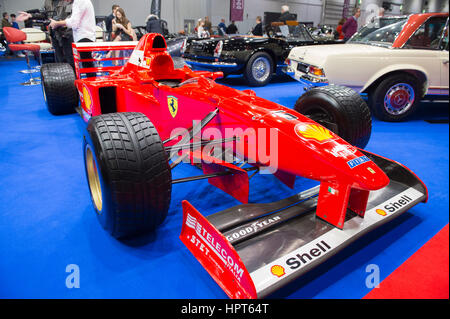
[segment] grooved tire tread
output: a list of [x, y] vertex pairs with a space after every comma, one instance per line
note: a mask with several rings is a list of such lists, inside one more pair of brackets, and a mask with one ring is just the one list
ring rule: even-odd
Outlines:
[[45, 91], [47, 108], [52, 115], [61, 115], [74, 113], [79, 101], [78, 94], [75, 84], [75, 75], [73, 69], [69, 64], [61, 63], [53, 63], [49, 64], [44, 64], [41, 69], [41, 75], [43, 90]]
[[347, 87], [335, 85], [327, 85], [329, 86], [316, 87], [311, 89], [303, 94], [297, 101], [295, 105], [295, 110], [303, 114], [312, 105], [308, 105], [311, 97], [325, 95], [330, 98], [334, 99], [336, 102], [335, 112], [338, 112], [341, 119], [337, 124], [339, 128], [339, 136], [351, 144], [358, 147], [363, 148], [366, 146], [369, 141], [371, 135], [372, 121], [370, 110], [366, 103], [357, 92]]
[[94, 117], [89, 121], [88, 131], [96, 148], [96, 155], [100, 163], [100, 170], [109, 190], [111, 202], [109, 211], [102, 213], [111, 214], [111, 224], [110, 233], [117, 238], [130, 237], [152, 231], [166, 218], [170, 203], [172, 183], [170, 170], [166, 153], [158, 133], [153, 125], [146, 116], [141, 113], [112, 113]]

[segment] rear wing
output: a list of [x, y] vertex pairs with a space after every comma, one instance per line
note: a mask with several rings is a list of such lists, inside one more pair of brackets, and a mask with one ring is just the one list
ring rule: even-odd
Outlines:
[[[121, 41], [117, 42], [91, 42], [73, 43], [72, 45], [74, 60], [76, 75], [77, 79], [81, 79], [83, 75], [90, 73], [94, 73], [97, 75], [107, 75], [122, 68], [128, 60], [132, 52], [138, 43], [137, 41]], [[90, 63], [93, 65], [89, 67], [83, 66], [83, 63]]]

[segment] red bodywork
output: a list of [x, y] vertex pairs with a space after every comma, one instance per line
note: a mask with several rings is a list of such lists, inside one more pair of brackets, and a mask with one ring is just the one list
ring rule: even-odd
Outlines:
[[[199, 121], [216, 109], [220, 110], [217, 115], [206, 127], [215, 128], [227, 139], [230, 130], [245, 132], [237, 135], [239, 142], [232, 142], [235, 154], [256, 166], [277, 168], [275, 175], [292, 188], [295, 176], [302, 176], [322, 182], [317, 210], [318, 216], [339, 228], [343, 227], [347, 206], [363, 216], [366, 207], [369, 191], [379, 189], [388, 185], [389, 179], [379, 167], [369, 160], [358, 150], [330, 131], [304, 116], [290, 109], [258, 97], [251, 91], [240, 91], [213, 82], [221, 74], [206, 72], [194, 72], [187, 67], [175, 69], [172, 59], [167, 52], [164, 39], [156, 34], [144, 36], [134, 50], [127, 64], [116, 71], [109, 69], [112, 73], [108, 76], [95, 78], [77, 79], [76, 85], [80, 94], [84, 117], [87, 121], [92, 116], [100, 115], [105, 108], [101, 103], [101, 88], [113, 88], [107, 94], [115, 94], [115, 112], [140, 112], [146, 115], [156, 127], [163, 141], [169, 138], [174, 129], [191, 127], [194, 121]], [[238, 183], [241, 190], [238, 194], [230, 190], [229, 192], [244, 203], [248, 201], [248, 186], [240, 179], [225, 177], [220, 182], [212, 183], [226, 191], [230, 188], [227, 184], [227, 178], [233, 187]], [[268, 136], [270, 128], [276, 131], [278, 144], [275, 150], [277, 157], [277, 163], [270, 163], [257, 152], [263, 147], [270, 149]], [[204, 166], [206, 171], [213, 171], [233, 164], [218, 161]], [[178, 107], [176, 112], [171, 112], [169, 103], [174, 97], [177, 101]], [[175, 81], [186, 84], [172, 87], [161, 83], [165, 81]], [[78, 52], [82, 51], [82, 47], [74, 46]], [[92, 71], [80, 69], [80, 73]], [[77, 51], [75, 56], [78, 61]]]
[[[317, 210], [318, 216], [339, 228], [343, 227], [347, 206], [363, 217], [366, 207], [369, 191], [382, 188], [389, 184], [389, 179], [377, 165], [368, 159], [356, 148], [352, 146], [330, 131], [295, 111], [256, 96], [253, 91], [241, 91], [215, 83], [214, 79], [222, 74], [200, 71], [195, 73], [187, 67], [176, 69], [170, 56], [166, 51], [166, 45], [163, 38], [155, 34], [150, 34], [143, 37], [134, 50], [127, 64], [123, 67], [102, 68], [112, 73], [108, 76], [80, 79], [76, 80], [76, 85], [80, 94], [84, 120], [100, 115], [105, 108], [101, 103], [101, 88], [113, 88], [107, 94], [115, 94], [115, 112], [140, 112], [146, 115], [155, 126], [163, 141], [171, 137], [173, 130], [179, 128], [190, 128], [194, 121], [199, 121], [218, 108], [218, 114], [205, 128], [215, 128], [227, 139], [231, 128], [239, 141], [227, 142], [226, 145], [233, 147], [235, 155], [258, 167], [270, 167], [276, 169], [275, 176], [292, 188], [296, 175], [320, 181], [321, 185]], [[205, 173], [216, 172], [224, 168], [236, 170], [232, 179], [228, 176], [211, 178], [210, 182], [246, 204], [248, 200], [248, 178], [244, 177], [240, 168], [217, 159], [214, 163], [203, 165]], [[258, 152], [263, 146], [268, 150], [276, 151], [277, 163], [271, 163]], [[74, 49], [76, 64], [80, 62], [78, 52], [100, 50], [105, 47], [84, 47], [74, 44]], [[268, 135], [271, 128], [276, 132], [278, 144], [275, 150], [270, 150]], [[178, 108], [175, 113], [170, 111], [169, 99], [177, 99]], [[176, 81], [184, 84], [174, 87], [163, 84], [162, 81]], [[78, 69], [79, 74], [90, 72], [94, 69]], [[195, 156], [191, 152], [191, 159]]]
[[[138, 43], [125, 66], [102, 66], [89, 69], [80, 68], [79, 52], [105, 51], [120, 49], [133, 49], [128, 45], [112, 44], [74, 44], [74, 53], [77, 75], [76, 85], [81, 97], [82, 116], [86, 122], [92, 117], [107, 112], [140, 112], [146, 115], [155, 126], [166, 147], [173, 146], [178, 140], [170, 140], [174, 130], [194, 128], [193, 121], [200, 121], [216, 111], [215, 115], [202, 130], [214, 129], [227, 139], [221, 146], [233, 149], [233, 155], [257, 167], [277, 169], [273, 174], [288, 186], [293, 187], [296, 176], [301, 176], [321, 182], [316, 212], [317, 216], [338, 228], [343, 229], [347, 207], [364, 217], [370, 191], [384, 188], [390, 181], [386, 174], [358, 149], [350, 145], [332, 132], [293, 110], [258, 97], [250, 90], [241, 91], [215, 83], [215, 79], [221, 76], [221, 72], [215, 73], [201, 71], [195, 72], [187, 67], [175, 69], [173, 62], [166, 50], [165, 40], [159, 35], [147, 34]], [[257, 298], [254, 282], [234, 248], [220, 232], [187, 201], [183, 201], [184, 222], [180, 238], [183, 242], [229, 296], [235, 298]], [[246, 171], [232, 163], [214, 157], [200, 149], [187, 152], [191, 161], [201, 160], [204, 174], [215, 174], [227, 171], [233, 174], [209, 178], [210, 183], [228, 193], [243, 203], [248, 203], [249, 178]], [[105, 76], [82, 79], [81, 74], [98, 71], [111, 73]], [[276, 163], [259, 153], [262, 148], [276, 152]], [[276, 132], [277, 142], [274, 150], [267, 135], [271, 129]], [[108, 58], [101, 61], [117, 61], [122, 58]], [[209, 140], [211, 136], [202, 137]]]

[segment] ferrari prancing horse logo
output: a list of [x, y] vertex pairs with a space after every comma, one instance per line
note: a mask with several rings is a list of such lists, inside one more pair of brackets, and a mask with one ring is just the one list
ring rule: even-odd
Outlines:
[[171, 114], [174, 119], [177, 114], [178, 108], [178, 100], [176, 97], [172, 96], [168, 96], [167, 99], [168, 103], [168, 107]]

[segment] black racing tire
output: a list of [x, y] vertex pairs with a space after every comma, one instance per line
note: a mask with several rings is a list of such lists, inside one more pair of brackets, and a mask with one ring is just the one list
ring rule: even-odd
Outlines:
[[48, 64], [44, 64], [41, 68], [41, 80], [44, 98], [49, 112], [54, 115], [61, 115], [74, 113], [79, 101], [78, 92], [75, 85], [75, 74], [73, 69], [69, 64], [63, 63], [52, 63]]
[[385, 78], [369, 93], [369, 103], [372, 111], [375, 116], [382, 121], [395, 122], [402, 121], [406, 119], [415, 112], [419, 105], [423, 94], [423, 89], [417, 79], [412, 75], [405, 73], [400, 73], [398, 74], [394, 74]]
[[141, 113], [110, 113], [90, 118], [84, 138], [84, 154], [85, 170], [94, 209], [101, 225], [114, 237], [118, 239], [129, 238], [149, 233], [155, 230], [166, 218], [170, 205], [172, 186], [172, 177], [166, 152], [157, 130], [145, 115]]
[[302, 95], [297, 101], [294, 108], [298, 112], [308, 117], [332, 131], [351, 144], [360, 148], [364, 148], [369, 141], [371, 134], [372, 122], [370, 110], [366, 103], [357, 92], [347, 87], [332, 85], [327, 86], [316, 87], [309, 90]]
[[270, 55], [266, 52], [257, 52], [249, 58], [244, 70], [244, 75], [249, 85], [257, 87], [260, 86], [264, 86], [268, 84], [272, 78], [274, 70], [274, 63]]

